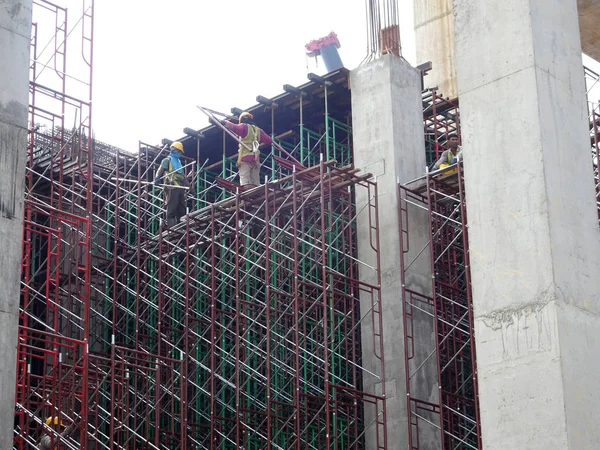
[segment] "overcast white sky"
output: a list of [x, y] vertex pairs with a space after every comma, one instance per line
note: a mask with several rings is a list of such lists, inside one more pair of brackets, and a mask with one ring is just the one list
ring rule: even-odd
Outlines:
[[[216, 0], [96, 0], [95, 5], [93, 128], [98, 139], [128, 150], [137, 150], [139, 140], [157, 145], [163, 137], [174, 139], [182, 136], [183, 127], [200, 128], [208, 122], [194, 106], [198, 104], [228, 113], [232, 106], [243, 108], [255, 104], [257, 94], [270, 97], [281, 93], [283, 84], [299, 85], [307, 81], [307, 62], [304, 49], [306, 43], [335, 31], [341, 42], [340, 54], [346, 67], [355, 68], [366, 57], [365, 0]], [[412, 0], [400, 0], [403, 54], [414, 65], [414, 45]], [[321, 74], [326, 72], [322, 61], [317, 68], [310, 58], [310, 71]]]

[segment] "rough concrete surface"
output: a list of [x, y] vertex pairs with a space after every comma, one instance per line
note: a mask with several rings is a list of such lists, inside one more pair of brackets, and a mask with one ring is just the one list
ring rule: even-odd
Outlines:
[[[353, 114], [353, 137], [355, 165], [375, 176], [378, 184], [379, 219], [381, 250], [381, 285], [384, 326], [388, 430], [388, 448], [405, 450], [408, 445], [408, 429], [404, 345], [403, 310], [401, 292], [397, 183], [412, 180], [424, 172], [425, 156], [422, 129], [422, 104], [420, 88], [420, 74], [403, 59], [392, 55], [387, 56], [360, 67], [351, 73], [352, 110]], [[420, 382], [419, 397], [426, 400], [437, 401], [436, 370], [435, 359], [430, 359], [415, 376], [414, 383]], [[373, 258], [369, 245], [368, 214], [363, 207], [367, 201], [365, 193], [361, 192], [357, 194], [357, 210], [362, 212], [358, 218], [358, 250], [361, 260]], [[426, 293], [431, 293], [431, 267], [428, 258], [421, 258], [414, 264], [406, 282], [414, 289]], [[370, 320], [362, 323], [363, 347], [363, 361], [366, 366], [375, 368], [379, 362], [370, 354], [372, 330]], [[430, 317], [415, 317], [415, 332], [420, 343], [433, 342], [433, 323]], [[421, 449], [439, 449], [439, 431], [425, 429], [421, 438]], [[415, 232], [415, 238], [426, 239], [427, 222], [425, 216], [414, 215], [415, 222], [409, 224]], [[361, 280], [368, 283], [377, 283], [376, 274], [368, 269], [360, 267]], [[364, 376], [364, 389], [369, 392], [378, 392], [378, 379]], [[416, 360], [423, 361], [431, 349], [431, 344], [416, 348]], [[367, 311], [371, 299], [362, 298], [361, 309]], [[367, 438], [370, 448], [374, 448], [372, 432]], [[415, 242], [415, 250], [421, 245]]]
[[600, 243], [587, 128], [587, 118], [576, 0], [508, 0], [493, 3], [474, 0], [454, 0], [456, 57], [464, 153], [475, 326], [478, 366], [481, 422], [484, 449], [596, 449], [600, 436], [595, 417], [600, 417], [600, 404], [597, 387], [600, 383], [600, 366], [593, 360], [600, 347]]
[[32, 1], [0, 0], [0, 59], [3, 63], [0, 72], [0, 174], [0, 242], [4, 243], [0, 257], [0, 327], [3, 331], [0, 335], [0, 354], [4, 363], [0, 366], [0, 433], [0, 448], [12, 448], [13, 432], [17, 337], [22, 229], [24, 182], [24, 167], [27, 148], [28, 76]]

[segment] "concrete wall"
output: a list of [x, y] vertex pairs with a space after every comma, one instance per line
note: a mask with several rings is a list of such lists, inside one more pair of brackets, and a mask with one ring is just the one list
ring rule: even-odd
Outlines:
[[[408, 445], [408, 428], [401, 287], [397, 183], [415, 179], [424, 172], [425, 160], [420, 83], [420, 73], [399, 56], [387, 55], [353, 71], [350, 80], [352, 96], [354, 160], [356, 167], [375, 176], [378, 184], [381, 254], [381, 279], [385, 348], [388, 441], [390, 449], [406, 449]], [[362, 208], [368, 201], [364, 192], [357, 192], [357, 211], [362, 211], [358, 218], [358, 257], [373, 266], [375, 262], [370, 246], [367, 209]], [[418, 260], [411, 269], [407, 282], [414, 290], [431, 293], [431, 267], [429, 259], [425, 257]], [[422, 399], [437, 401], [436, 365], [434, 358], [416, 375], [421, 382], [419, 393]], [[431, 350], [434, 337], [432, 319], [425, 317], [416, 317], [415, 329], [424, 348], [417, 347], [417, 359], [423, 360]], [[378, 362], [372, 355], [372, 323], [368, 320], [362, 324], [363, 342], [363, 362], [367, 368], [376, 369]], [[415, 234], [414, 254], [427, 239], [427, 216], [414, 215], [410, 225]], [[432, 430], [422, 436], [422, 450], [439, 448], [438, 432]], [[364, 375], [364, 389], [369, 392], [381, 393], [378, 379]], [[360, 267], [361, 280], [370, 283], [377, 283], [376, 274], [368, 268]], [[370, 308], [370, 299], [361, 299], [362, 315]], [[373, 429], [367, 436], [368, 448], [374, 449]], [[366, 417], [365, 423], [369, 423], [372, 418]]]
[[417, 64], [421, 64], [427, 61], [432, 61], [432, 70], [425, 78], [425, 87], [431, 87], [438, 86], [440, 94], [454, 99], [457, 95], [454, 53], [454, 22], [452, 10], [452, 0], [414, 0], [414, 18]]
[[596, 418], [600, 417], [600, 365], [594, 355], [600, 355], [600, 242], [592, 174], [576, 0], [508, 0], [493, 3], [476, 0], [454, 0], [457, 68], [464, 153], [479, 386], [483, 442], [485, 449], [597, 449], [600, 433]]
[[31, 28], [32, 0], [0, 0], [0, 60], [2, 64], [0, 71], [0, 174], [0, 241], [2, 245], [0, 256], [0, 347], [3, 362], [0, 367], [0, 448], [12, 448], [15, 388], [17, 331], [18, 317], [24, 182], [24, 169], [27, 147], [28, 83], [29, 56]]
[[[425, 79], [425, 87], [439, 86], [439, 93], [450, 98], [456, 97], [457, 93], [456, 72], [454, 42], [454, 19], [452, 9], [452, 0], [414, 0], [414, 17], [416, 40], [416, 52], [418, 65], [431, 60], [433, 65], [432, 70]], [[578, 12], [580, 24], [580, 34], [583, 52], [600, 62], [600, 0], [577, 0]]]

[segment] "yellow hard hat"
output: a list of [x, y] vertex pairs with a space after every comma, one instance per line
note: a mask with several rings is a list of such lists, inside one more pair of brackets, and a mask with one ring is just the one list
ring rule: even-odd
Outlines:
[[240, 114], [239, 119], [239, 123], [242, 123], [244, 118], [248, 118], [251, 120], [253, 120], [253, 116], [251, 113], [247, 112], [244, 112]]
[[62, 421], [61, 422], [58, 416], [51, 417], [53, 416], [49, 417], [45, 420], [45, 424], [49, 426], [53, 424], [54, 426], [59, 425], [59, 424], [64, 427], [64, 425]]
[[182, 153], [184, 152], [184, 149], [182, 143], [178, 141], [176, 141], [171, 144], [170, 149], [172, 149], [174, 148], [178, 150]]

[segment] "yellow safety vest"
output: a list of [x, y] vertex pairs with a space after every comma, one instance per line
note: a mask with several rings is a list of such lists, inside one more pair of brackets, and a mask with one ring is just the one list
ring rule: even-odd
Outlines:
[[[258, 147], [260, 144], [260, 130], [257, 126], [253, 125], [247, 124], [247, 135], [241, 138], [242, 143], [239, 144], [239, 149], [240, 157], [242, 158], [249, 155], [257, 156], [260, 155], [260, 150], [259, 152]], [[251, 151], [253, 148], [257, 148], [256, 152]]]
[[185, 184], [184, 180], [185, 178], [185, 174], [183, 173], [178, 173], [174, 171], [174, 168], [170, 156], [169, 159], [169, 175], [166, 176], [166, 184], [174, 185], [179, 186], [184, 186]]
[[461, 152], [461, 149], [460, 146], [457, 150], [457, 152], [455, 156], [449, 149], [447, 155], [448, 164], [451, 165], [453, 164], [453, 159], [457, 158], [456, 159], [458, 160], [460, 156]]

